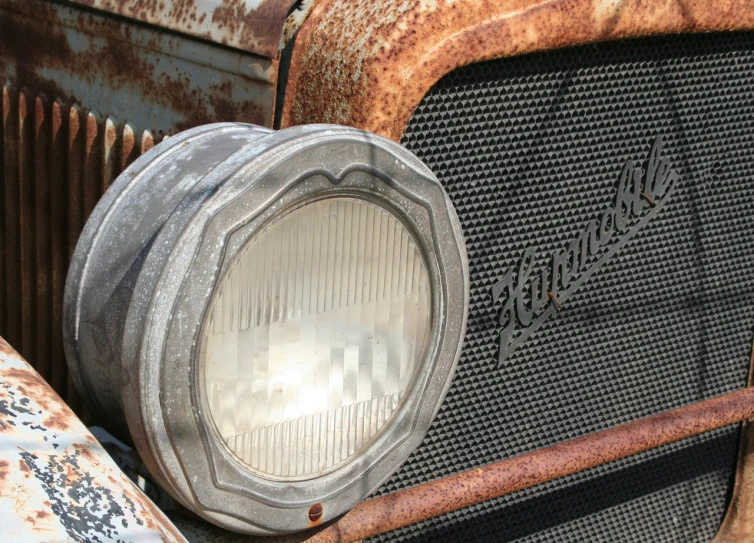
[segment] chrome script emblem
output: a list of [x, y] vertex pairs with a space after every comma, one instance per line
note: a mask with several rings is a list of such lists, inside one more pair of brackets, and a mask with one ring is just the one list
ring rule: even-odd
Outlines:
[[502, 301], [499, 324], [502, 328], [499, 333], [500, 345], [498, 361], [500, 365], [549, 318], [562, 308], [563, 303], [607, 261], [621, 249], [635, 234], [658, 214], [671, 195], [679, 176], [667, 159], [662, 158], [663, 138], [658, 136], [651, 147], [645, 171], [634, 161], [628, 160], [621, 171], [614, 200], [599, 217], [589, 221], [568, 244], [566, 248], [552, 256], [550, 266], [536, 271], [532, 269], [537, 257], [535, 247], [524, 250], [516, 275], [511, 268], [491, 288], [494, 302]]

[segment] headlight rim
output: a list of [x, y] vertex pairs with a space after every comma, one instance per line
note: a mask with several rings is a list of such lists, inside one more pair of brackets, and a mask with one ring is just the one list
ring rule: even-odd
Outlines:
[[[201, 385], [195, 377], [191, 383], [191, 407], [197, 411], [193, 425], [199, 432], [201, 440], [181, 439], [181, 445], [194, 450], [199, 442], [206, 452], [206, 456], [191, 452], [177, 453], [178, 459], [184, 458], [183, 462], [199, 459], [203, 465], [205, 458], [209, 458], [210, 469], [183, 468], [188, 473], [211, 473], [214, 489], [206, 493], [210, 485], [198, 485], [203, 494], [212, 494], [214, 490], [241, 491], [251, 499], [265, 503], [277, 508], [299, 507], [303, 510], [308, 508], [312, 503], [322, 503], [327, 514], [328, 509], [327, 505], [335, 497], [343, 494], [344, 488], [352, 487], [364, 478], [364, 474], [376, 471], [375, 464], [390, 463], [385, 457], [405, 442], [408, 436], [391, 434], [392, 445], [377, 458], [373, 458], [375, 451], [380, 448], [380, 441], [375, 442], [370, 449], [371, 454], [365, 454], [363, 458], [350, 463], [336, 472], [330, 473], [314, 480], [282, 483], [259, 477], [250, 473], [225, 451], [225, 446], [209, 433], [207, 425], [202, 424], [202, 419], [207, 420], [209, 415], [205, 411], [198, 395]], [[279, 148], [272, 142], [267, 142], [270, 148], [274, 148], [280, 159], [275, 164], [269, 154], [265, 154], [266, 164], [262, 167], [253, 161], [242, 168], [253, 173], [254, 178], [263, 179], [270, 177], [284, 180], [284, 187], [274, 180], [270, 198], [260, 198], [269, 203], [250, 213], [259, 224], [252, 232], [267, 225], [278, 211], [274, 208], [282, 209], [295, 204], [298, 198], [290, 203], [285, 201], [285, 195], [299, 196], [305, 183], [302, 179], [310, 180], [323, 174], [328, 180], [325, 190], [331, 194], [335, 191], [343, 190], [341, 181], [350, 174], [357, 172], [361, 173], [362, 169], [351, 166], [338, 172], [326, 171], [320, 168], [314, 168], [294, 178], [273, 175], [273, 171], [281, 165], [284, 169], [290, 167], [290, 151], [307, 152], [306, 159], [312, 162], [312, 150], [318, 148], [324, 150], [328, 148], [342, 149], [343, 145], [353, 144], [364, 145], [364, 150], [373, 151], [374, 140], [370, 138], [365, 140], [362, 132], [340, 127], [333, 133], [322, 134], [317, 140], [309, 136], [304, 144], [298, 141], [283, 142]], [[223, 210], [240, 209], [244, 205], [236, 201], [245, 194], [250, 198], [259, 199], [259, 195], [251, 196], [249, 188], [231, 187], [229, 182], [222, 188], [228, 196], [228, 201], [214, 203], [220, 209], [205, 221], [202, 227], [203, 237], [192, 250], [192, 254], [202, 254], [203, 264], [210, 268], [209, 262], [213, 263], [217, 270], [212, 280], [207, 281], [213, 286], [209, 288], [195, 284], [197, 290], [201, 291], [201, 302], [197, 301], [196, 297], [183, 291], [176, 297], [180, 300], [192, 300], [191, 305], [197, 308], [201, 307], [201, 317], [189, 316], [187, 320], [193, 323], [204, 323], [213, 290], [232, 260], [225, 257], [226, 252], [231, 244], [230, 240], [235, 222], [222, 216]], [[439, 274], [430, 273], [433, 296], [433, 310], [436, 314], [444, 316], [437, 308], [444, 306], [445, 290], [437, 282]], [[397, 176], [401, 176], [399, 161], [392, 153], [387, 152], [396, 169], [391, 175], [368, 166], [363, 168], [363, 173], [380, 175], [384, 182], [390, 183]], [[436, 319], [427, 357], [436, 360], [442, 319]], [[425, 251], [428, 245], [435, 245], [429, 224], [424, 230], [413, 225], [419, 236], [417, 240], [422, 246]], [[422, 180], [435, 190], [442, 189], [427, 170], [416, 169], [415, 173], [420, 175]], [[213, 242], [208, 240], [223, 240], [219, 245], [223, 249], [210, 259], [203, 247], [210, 246]], [[160, 388], [165, 395], [177, 389], [165, 381], [166, 372], [163, 367]], [[237, 483], [238, 479], [253, 481], [254, 491], [247, 488], [240, 489]], [[425, 254], [429, 268], [439, 270], [440, 266], [436, 259]], [[190, 356], [176, 358], [191, 360], [196, 367], [198, 359], [198, 344]], [[414, 433], [419, 420], [414, 420], [403, 432], [408, 435]], [[254, 234], [250, 232], [247, 237], [234, 243], [234, 250], [238, 250]], [[187, 266], [186, 274], [192, 273], [194, 277], [202, 275], [195, 268]], [[171, 329], [165, 333], [164, 352], [168, 350], [167, 345], [170, 341]], [[175, 277], [174, 273], [166, 267], [162, 271], [163, 277]], [[221, 235], [211, 235], [206, 232], [213, 227], [220, 231]], [[213, 205], [208, 202], [200, 212], [205, 215], [209, 213], [208, 206]], [[417, 196], [407, 191], [403, 198], [410, 200]], [[198, 224], [195, 219], [189, 228], [199, 229]], [[394, 467], [383, 470], [387, 473], [384, 478], [394, 471]], [[239, 175], [236, 179], [236, 185], [244, 184]], [[199, 338], [199, 325], [192, 337]], [[354, 159], [350, 155], [345, 160], [349, 165]], [[250, 212], [246, 209], [238, 214], [248, 216]], [[393, 428], [401, 421], [401, 417], [396, 417]], [[202, 502], [204, 497], [197, 492], [197, 500]], [[321, 487], [331, 487], [328, 492], [320, 491]], [[183, 313], [173, 305], [173, 313]], [[161, 361], [156, 357], [152, 362], [155, 366]], [[279, 499], [271, 498], [272, 493], [279, 494]], [[414, 391], [414, 403], [420, 403]], [[213, 509], [213, 504], [207, 502], [205, 506]], [[334, 484], [342, 479], [348, 482], [340, 484]], [[432, 206], [423, 202], [415, 205]], [[254, 192], [258, 192], [260, 187], [256, 186]], [[431, 375], [427, 374], [425, 378], [428, 381]], [[409, 154], [401, 148], [399, 152]], [[265, 139], [274, 138], [278, 133]], [[402, 209], [404, 214], [408, 214], [406, 209]], [[163, 327], [162, 322], [155, 327]], [[314, 189], [313, 195], [320, 192]], [[388, 199], [391, 204], [396, 205], [392, 200]], [[174, 442], [174, 449], [179, 446]], [[181, 237], [187, 236], [185, 231]], [[420, 376], [428, 372], [422, 371]], [[431, 251], [436, 251], [436, 245]], [[400, 157], [405, 161], [407, 157]], [[227, 473], [220, 470], [224, 468]]]

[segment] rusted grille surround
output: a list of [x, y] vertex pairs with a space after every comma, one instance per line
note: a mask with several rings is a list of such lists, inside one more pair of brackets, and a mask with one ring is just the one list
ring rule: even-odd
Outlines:
[[[754, 296], [754, 196], [752, 187], [754, 146], [754, 37], [747, 33], [652, 38], [595, 45], [480, 63], [449, 73], [429, 92], [415, 112], [401, 141], [435, 171], [455, 204], [466, 235], [472, 284], [468, 334], [454, 383], [429, 435], [403, 468], [380, 489], [378, 496], [746, 386], [751, 351]], [[729, 427], [380, 536], [389, 541], [450, 539], [512, 541], [557, 540], [708, 541], [716, 534], [725, 511], [738, 445], [738, 427]], [[665, 154], [681, 174], [681, 182], [668, 205], [570, 298], [564, 309], [498, 367], [499, 306], [494, 305], [490, 288], [510, 268], [517, 270], [524, 249], [537, 247], [539, 256], [533, 270], [538, 270], [614, 199], [617, 179], [625, 160], [645, 161], [654, 136], [665, 135]]]

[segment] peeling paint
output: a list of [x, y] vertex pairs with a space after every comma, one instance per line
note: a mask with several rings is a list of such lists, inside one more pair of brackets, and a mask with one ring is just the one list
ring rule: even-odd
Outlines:
[[186, 541], [170, 522], [117, 467], [101, 446], [43, 379], [0, 337], [0, 519], [0, 539], [7, 541], [69, 540], [81, 542], [102, 542], [155, 541], [179, 542]]
[[296, 0], [164, 0], [160, 1], [144, 0], [129, 2], [110, 0], [70, 0], [77, 3], [176, 31], [273, 58], [277, 56], [279, 43], [284, 23]]

